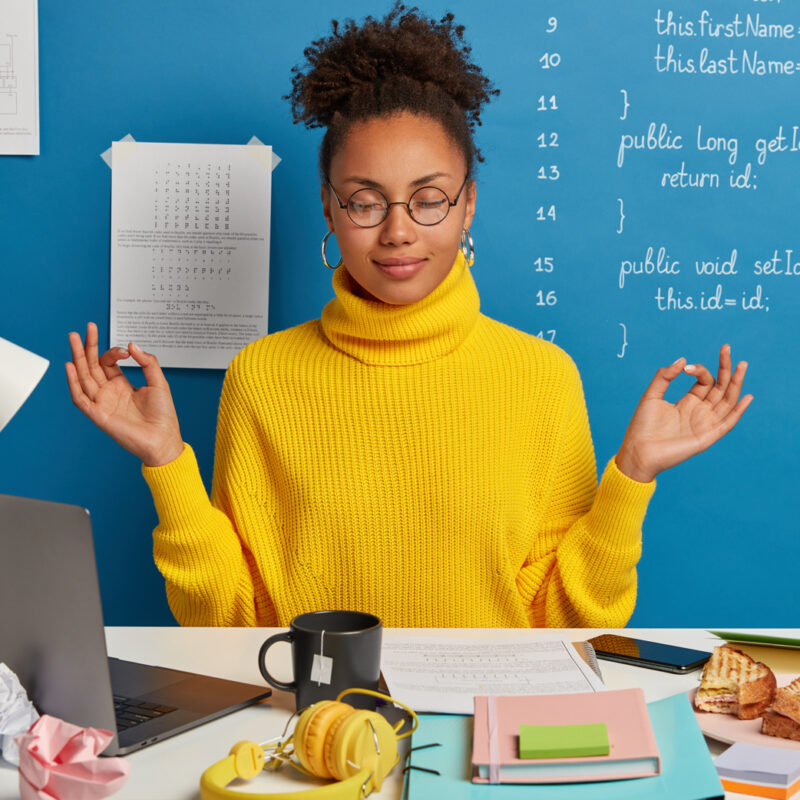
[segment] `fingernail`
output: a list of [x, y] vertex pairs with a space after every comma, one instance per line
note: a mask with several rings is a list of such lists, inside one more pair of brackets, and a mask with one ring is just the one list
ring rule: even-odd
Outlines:
[[695, 365], [689, 364], [684, 367], [684, 371], [688, 372], [692, 372], [696, 369]]
[[673, 364], [674, 365], [678, 364], [683, 358], [684, 357], [680, 357], [674, 361]]

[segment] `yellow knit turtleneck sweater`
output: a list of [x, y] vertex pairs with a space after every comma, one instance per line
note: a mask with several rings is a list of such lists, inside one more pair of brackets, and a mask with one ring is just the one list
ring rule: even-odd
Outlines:
[[391, 306], [357, 296], [350, 275], [341, 267], [333, 276], [335, 295], [319, 319], [265, 337], [244, 348], [227, 370], [220, 403], [213, 484], [210, 501], [190, 446], [170, 465], [142, 469], [153, 493], [159, 524], [154, 533], [154, 559], [165, 578], [169, 603], [180, 624], [285, 626], [296, 614], [319, 609], [355, 609], [377, 614], [386, 626], [501, 627], [528, 626], [624, 627], [634, 608], [642, 522], [654, 485], [629, 480], [609, 461], [599, 487], [581, 384], [575, 365], [560, 348], [482, 316], [472, 276], [460, 255], [443, 283], [429, 297], [407, 306]]

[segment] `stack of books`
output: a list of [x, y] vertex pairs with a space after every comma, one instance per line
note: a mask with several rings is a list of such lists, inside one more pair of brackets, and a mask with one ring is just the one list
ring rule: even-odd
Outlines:
[[[489, 735], [489, 700], [477, 700], [476, 716], [422, 714], [413, 739], [406, 772], [406, 797], [410, 800], [569, 800], [712, 800], [725, 794], [687, 696], [682, 693], [645, 705], [639, 689], [580, 694], [521, 697], [496, 697], [493, 721], [498, 735], [493, 747]], [[608, 743], [608, 755], [519, 759], [519, 725], [545, 725], [605, 725]], [[634, 745], [627, 732], [621, 736], [619, 731], [630, 726], [639, 731]], [[489, 781], [493, 761], [497, 769], [497, 784]], [[543, 703], [550, 709], [547, 714], [531, 713]], [[620, 724], [623, 716], [610, 708], [625, 709], [627, 722]], [[551, 702], [560, 708], [556, 716], [552, 711]], [[576, 729], [578, 741], [586, 733]], [[495, 756], [486, 755], [490, 746]], [[524, 706], [525, 714], [516, 712]]]
[[[657, 775], [660, 771], [660, 758], [642, 689], [633, 688], [603, 692], [525, 696], [475, 697], [474, 731], [472, 760], [475, 783], [553, 783], [624, 779]], [[526, 748], [519, 743], [526, 737], [532, 743]]]

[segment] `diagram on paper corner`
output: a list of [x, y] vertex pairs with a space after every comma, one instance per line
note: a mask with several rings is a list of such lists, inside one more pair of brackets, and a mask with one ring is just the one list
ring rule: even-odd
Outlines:
[[39, 155], [38, 56], [38, 9], [36, 0], [2, 0], [2, 12], [0, 16], [0, 155]]

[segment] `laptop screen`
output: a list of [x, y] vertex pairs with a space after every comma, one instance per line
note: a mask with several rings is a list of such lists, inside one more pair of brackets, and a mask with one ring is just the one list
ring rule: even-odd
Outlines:
[[0, 658], [18, 677], [39, 712], [53, 715], [83, 727], [90, 726], [116, 731], [97, 573], [89, 513], [82, 507], [0, 494]]

